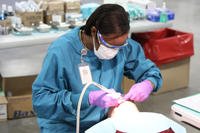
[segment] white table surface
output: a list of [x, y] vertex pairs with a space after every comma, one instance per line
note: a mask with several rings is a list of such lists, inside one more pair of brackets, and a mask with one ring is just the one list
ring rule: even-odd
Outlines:
[[54, 40], [66, 32], [62, 31], [59, 31], [61, 32], [55, 31], [51, 31], [47, 33], [40, 33], [36, 32], [31, 34], [33, 35], [19, 36], [19, 35], [17, 36], [12, 34], [1, 36], [0, 37], [0, 50], [10, 48], [20, 47], [27, 46], [36, 45], [49, 44]]

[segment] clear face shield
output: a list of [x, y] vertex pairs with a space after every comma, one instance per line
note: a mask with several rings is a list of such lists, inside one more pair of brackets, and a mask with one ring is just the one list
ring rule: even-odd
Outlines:
[[96, 49], [95, 40], [94, 36], [93, 38], [94, 52], [96, 56], [100, 59], [108, 60], [114, 58], [117, 54], [119, 51], [119, 49], [127, 45], [128, 43], [127, 38], [125, 42], [125, 43], [119, 46], [112, 45], [106, 42], [103, 38], [99, 31], [98, 30], [97, 35], [98, 42], [100, 45], [98, 49]]
[[126, 42], [124, 43], [119, 46], [112, 45], [106, 42], [103, 38], [99, 31], [97, 32], [97, 36], [99, 44], [103, 44], [105, 46], [109, 48], [115, 49], [119, 49], [127, 45], [128, 45], [128, 40], [124, 41]]

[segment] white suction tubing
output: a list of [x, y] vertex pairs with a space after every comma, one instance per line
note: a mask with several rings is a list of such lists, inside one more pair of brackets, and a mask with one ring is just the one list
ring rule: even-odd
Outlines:
[[77, 107], [77, 111], [76, 122], [76, 133], [79, 133], [80, 125], [80, 110], [83, 97], [85, 92], [88, 87], [92, 84], [104, 91], [108, 93], [112, 92], [111, 91], [105, 87], [95, 82], [90, 82], [86, 84], [83, 89], [80, 95]]

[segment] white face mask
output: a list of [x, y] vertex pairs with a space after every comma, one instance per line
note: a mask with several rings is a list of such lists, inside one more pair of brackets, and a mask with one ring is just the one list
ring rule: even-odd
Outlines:
[[114, 58], [117, 54], [119, 50], [120, 49], [117, 49], [109, 48], [101, 44], [100, 45], [97, 51], [96, 48], [95, 41], [94, 37], [92, 37], [93, 39], [94, 52], [96, 56], [100, 59], [108, 60]]

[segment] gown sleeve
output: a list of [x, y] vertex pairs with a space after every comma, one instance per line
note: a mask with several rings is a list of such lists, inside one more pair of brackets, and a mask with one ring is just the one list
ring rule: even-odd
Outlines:
[[[33, 96], [32, 100], [33, 104], [33, 108], [36, 113], [37, 117], [49, 119], [54, 120], [60, 120], [75, 121], [76, 119], [76, 110], [80, 94], [76, 94], [71, 91], [68, 87], [68, 80], [66, 76], [64, 78], [63, 69], [65, 68], [62, 66], [67, 64], [63, 64], [63, 56], [61, 51], [57, 50], [53, 49], [55, 50], [49, 50], [44, 60], [42, 68], [40, 73], [37, 77], [32, 86], [32, 92]], [[87, 92], [83, 95], [87, 95], [83, 97], [82, 104], [81, 108], [87, 108], [89, 105], [88, 98], [88, 92]]]
[[154, 85], [155, 86], [153, 91], [155, 92], [156, 91], [161, 87], [162, 83], [162, 77], [159, 69], [151, 60], [147, 59], [146, 58], [143, 51], [142, 47], [136, 42], [130, 39], [129, 40], [130, 45], [127, 46], [125, 54], [126, 58], [126, 61], [124, 69], [124, 75], [131, 79], [135, 80], [136, 83], [145, 80], [150, 80]]

